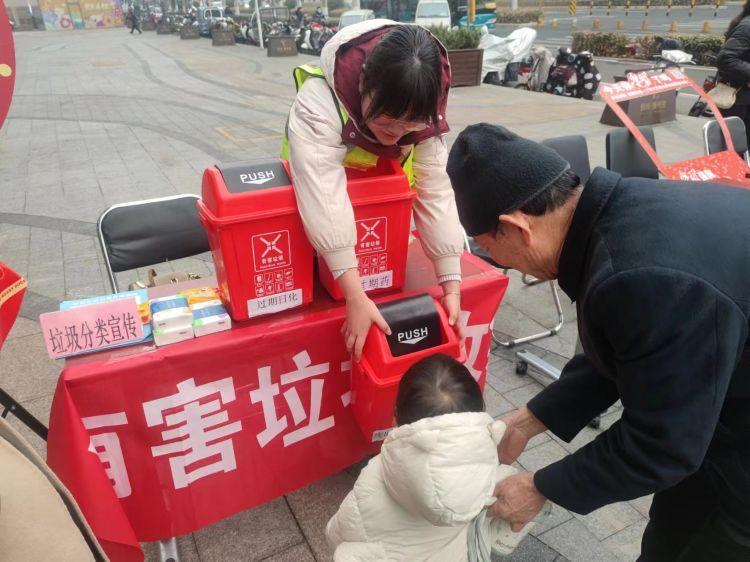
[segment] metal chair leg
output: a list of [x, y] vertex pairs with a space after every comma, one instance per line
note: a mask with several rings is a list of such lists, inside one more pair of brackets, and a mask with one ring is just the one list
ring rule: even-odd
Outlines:
[[[519, 344], [533, 342], [548, 337], [556, 335], [560, 330], [564, 323], [564, 318], [558, 291], [554, 281], [549, 281], [556, 310], [558, 317], [558, 321], [556, 325], [550, 329], [533, 335], [517, 338], [506, 341], [502, 341], [495, 336], [493, 331], [493, 341], [497, 344], [507, 348], [511, 348]], [[540, 280], [534, 280], [530, 282], [525, 281], [527, 275], [524, 275], [524, 283], [531, 286]]]
[[176, 538], [174, 537], [166, 540], [159, 541], [159, 554], [161, 562], [180, 562], [179, 552]]
[[24, 424], [45, 441], [47, 440], [48, 428], [20, 404], [8, 394], [0, 388], [0, 406], [2, 406], [2, 410], [0, 413], [0, 417], [6, 418], [9, 412], [17, 418]]
[[543, 280], [532, 277], [527, 274], [523, 273], [525, 274], [522, 274], [522, 281], [525, 285], [530, 286], [531, 286], [545, 282]]

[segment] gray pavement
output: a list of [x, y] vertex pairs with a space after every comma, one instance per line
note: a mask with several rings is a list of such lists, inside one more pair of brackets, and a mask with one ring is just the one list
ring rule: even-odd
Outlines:
[[[15, 34], [18, 72], [14, 102], [0, 138], [0, 259], [27, 277], [29, 290], [18, 322], [0, 355], [0, 384], [46, 423], [61, 364], [47, 359], [37, 321], [39, 313], [55, 309], [60, 300], [110, 292], [95, 238], [95, 222], [102, 210], [115, 203], [179, 193], [199, 193], [201, 172], [216, 162], [277, 154], [286, 114], [294, 94], [290, 69], [311, 58], [269, 59], [257, 48], [242, 46], [215, 48], [207, 41], [180, 41], [178, 37], [146, 32], [134, 38], [121, 29]], [[289, 495], [179, 539], [184, 561], [285, 560], [330, 560], [332, 554], [323, 537], [323, 526], [356, 479], [357, 466]], [[449, 141], [466, 125], [480, 121], [501, 123], [533, 139], [569, 134], [585, 134], [593, 165], [604, 165], [604, 138], [609, 128], [597, 123], [602, 104], [488, 86], [452, 90], [448, 116], [453, 128]], [[559, 508], [524, 541], [511, 560], [635, 561], [651, 501], [644, 497], [579, 516]], [[517, 274], [511, 274], [511, 285], [494, 325], [499, 337], [526, 335], [554, 322], [552, 302], [547, 286], [524, 287]], [[514, 374], [514, 353], [499, 348], [493, 352], [485, 395], [490, 413], [498, 417], [522, 405], [543, 387], [531, 377]], [[684, 118], [656, 129], [657, 148], [667, 162], [701, 154], [700, 119]], [[532, 471], [578, 449], [599, 433], [587, 428], [569, 445], [548, 434], [537, 437], [519, 460], [520, 467]], [[573, 354], [576, 340], [575, 309], [564, 297], [566, 322], [560, 334], [528, 346], [559, 367]], [[213, 271], [209, 257], [201, 256], [183, 262], [158, 266], [158, 270], [180, 269], [206, 275]], [[620, 418], [617, 406], [603, 417], [603, 429]], [[145, 273], [136, 270], [119, 276], [124, 285]], [[21, 427], [32, 443], [43, 453], [45, 444]], [[146, 545], [149, 560], [156, 560], [155, 545]]]

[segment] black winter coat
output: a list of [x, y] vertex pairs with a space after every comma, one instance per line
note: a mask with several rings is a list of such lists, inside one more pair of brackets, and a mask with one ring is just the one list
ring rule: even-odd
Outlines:
[[555, 435], [569, 442], [595, 416], [620, 399], [624, 408], [622, 418], [587, 446], [535, 473], [535, 482], [542, 495], [577, 513], [586, 513], [610, 503], [632, 499], [668, 488], [701, 468], [717, 438], [729, 438], [732, 447], [750, 447], [750, 351], [747, 346], [750, 311], [750, 191], [713, 184], [624, 178], [598, 167], [586, 184], [565, 240], [559, 264], [559, 285], [577, 305], [579, 334], [586, 354], [574, 357], [563, 370], [562, 376], [529, 402], [528, 407]]
[[717, 66], [721, 81], [736, 87], [741, 87], [737, 94], [735, 105], [750, 105], [750, 66], [750, 17], [745, 17], [731, 33], [719, 53], [717, 60]]

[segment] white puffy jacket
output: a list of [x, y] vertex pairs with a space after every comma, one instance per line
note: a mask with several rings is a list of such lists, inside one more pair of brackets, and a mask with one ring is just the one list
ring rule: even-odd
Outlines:
[[[341, 140], [342, 127], [338, 110], [332, 98], [336, 53], [342, 45], [363, 34], [387, 25], [397, 25], [394, 21], [377, 19], [348, 26], [336, 34], [323, 48], [320, 65], [325, 74], [325, 80], [309, 79], [302, 85], [291, 108], [288, 124], [289, 156], [295, 191], [301, 217], [311, 243], [332, 271], [341, 271], [358, 267], [355, 249], [357, 238], [353, 210], [347, 193], [345, 172], [342, 164], [349, 147]], [[414, 174], [417, 197], [413, 205], [415, 221], [425, 253], [433, 261], [437, 277], [461, 276], [460, 257], [463, 250], [463, 233], [458, 217], [454, 195], [445, 169], [448, 153], [444, 137], [433, 137], [417, 144], [414, 149]], [[404, 147], [406, 155], [411, 147]]]
[[362, 471], [353, 488], [327, 526], [326, 533], [329, 541], [335, 549], [334, 560], [338, 562], [405, 561], [459, 562], [467, 560], [467, 526], [484, 508], [496, 501], [492, 494], [496, 483], [514, 472], [512, 467], [498, 465], [497, 446], [505, 430], [505, 424], [484, 413], [459, 413], [428, 418], [394, 429], [386, 438], [380, 454], [372, 459]]

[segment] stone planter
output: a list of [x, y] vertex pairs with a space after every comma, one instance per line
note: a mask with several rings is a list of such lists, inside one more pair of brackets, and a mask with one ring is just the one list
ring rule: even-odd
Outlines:
[[285, 35], [281, 36], [272, 36], [268, 38], [267, 49], [267, 56], [272, 57], [296, 56], [298, 54], [296, 42], [294, 36]]
[[451, 67], [452, 76], [451, 87], [466, 86], [480, 86], [482, 78], [482, 73], [483, 49], [462, 49], [460, 50], [448, 50], [448, 56]]
[[233, 31], [229, 30], [215, 30], [211, 31], [212, 43], [213, 46], [226, 46], [235, 45], [235, 39]]
[[200, 39], [200, 30], [198, 26], [184, 25], [180, 30], [180, 38], [185, 40], [194, 39]]
[[144, 31], [152, 31], [156, 30], [156, 24], [153, 22], [149, 20], [144, 20], [141, 25], [141, 29]]
[[172, 33], [171, 25], [167, 24], [159, 24], [161, 25], [157, 25], [156, 30], [157, 34], [162, 35], [167, 35]]

